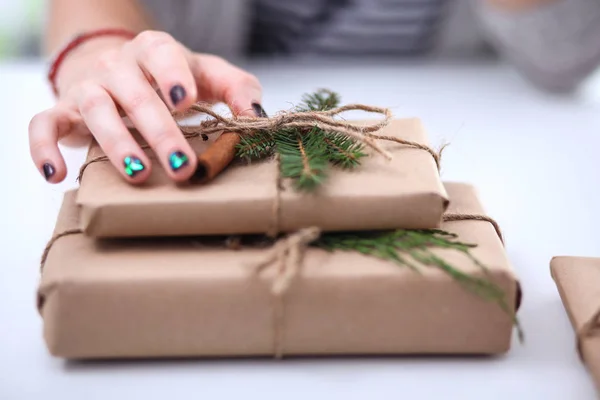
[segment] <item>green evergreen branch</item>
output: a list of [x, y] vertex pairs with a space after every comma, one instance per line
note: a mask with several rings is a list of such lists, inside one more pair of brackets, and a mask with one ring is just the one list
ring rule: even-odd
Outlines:
[[331, 91], [327, 89], [320, 89], [314, 93], [309, 94], [305, 94], [302, 98], [302, 103], [297, 107], [298, 111], [325, 111], [334, 108], [338, 107], [340, 102], [340, 98], [338, 94]]
[[316, 133], [319, 129], [315, 128], [303, 136], [297, 130], [278, 132], [275, 136], [276, 148], [280, 156], [280, 168], [282, 176], [293, 179], [298, 190], [310, 190], [321, 184], [325, 180], [328, 160], [325, 144]]
[[[488, 269], [471, 254], [470, 249], [477, 246], [459, 241], [456, 235], [445, 231], [433, 229], [427, 230], [408, 230], [401, 229], [392, 231], [346, 233], [325, 233], [311, 245], [330, 251], [356, 251], [363, 254], [380, 258], [411, 269], [420, 273], [419, 268], [416, 263], [441, 270], [465, 289], [485, 300], [494, 302], [505, 312], [510, 315], [517, 329], [519, 339], [523, 341], [523, 332], [516, 316], [506, 299], [504, 291], [490, 279]], [[468, 274], [453, 266], [432, 252], [432, 248], [449, 249], [464, 253], [479, 268], [484, 272], [484, 278]]]
[[343, 168], [353, 168], [360, 165], [360, 159], [367, 155], [363, 152], [364, 147], [361, 143], [357, 142], [351, 137], [337, 133], [324, 133], [323, 138], [328, 150], [330, 162]]
[[275, 146], [274, 136], [267, 132], [259, 132], [252, 135], [242, 135], [240, 142], [237, 146], [237, 155], [242, 158], [257, 159], [266, 157], [272, 154]]
[[[309, 191], [318, 188], [326, 179], [327, 173], [330, 165], [349, 169], [360, 165], [360, 160], [365, 157], [364, 146], [353, 138], [343, 134], [327, 132], [316, 127], [309, 131], [304, 131], [300, 129], [282, 129], [272, 132], [259, 132], [252, 135], [243, 135], [237, 147], [237, 157], [252, 159], [259, 159], [278, 154], [280, 161], [280, 172], [282, 176], [293, 180], [295, 187], [299, 190]], [[325, 111], [339, 106], [340, 100], [339, 95], [326, 89], [321, 89], [315, 92], [303, 95], [301, 104], [296, 107], [296, 112], [309, 111]]]

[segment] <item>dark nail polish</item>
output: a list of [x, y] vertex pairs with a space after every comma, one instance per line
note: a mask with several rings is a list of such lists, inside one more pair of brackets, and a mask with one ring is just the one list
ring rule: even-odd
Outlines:
[[55, 173], [55, 168], [49, 163], [45, 163], [43, 166], [43, 172], [46, 180], [48, 181]]
[[128, 176], [133, 177], [145, 169], [145, 167], [140, 159], [136, 157], [132, 156], [128, 156], [124, 158], [124, 168], [125, 172]]
[[171, 168], [173, 171], [177, 171], [182, 168], [189, 164], [189, 159], [187, 155], [180, 151], [174, 151], [169, 157], [169, 164]]
[[257, 117], [268, 118], [268, 116], [267, 114], [261, 105], [257, 103], [252, 103], [252, 107]]
[[186, 95], [186, 92], [184, 88], [180, 85], [176, 85], [171, 88], [170, 93], [170, 97], [173, 104], [176, 105], [184, 99]]

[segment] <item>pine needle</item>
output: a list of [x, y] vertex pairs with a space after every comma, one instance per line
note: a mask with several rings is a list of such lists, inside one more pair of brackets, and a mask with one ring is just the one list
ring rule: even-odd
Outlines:
[[302, 103], [297, 107], [298, 111], [325, 111], [339, 106], [340, 98], [338, 94], [331, 91], [327, 89], [320, 89], [315, 92], [311, 94], [305, 94], [302, 98]]
[[319, 129], [315, 128], [310, 132], [304, 135], [294, 131], [290, 132], [286, 131], [276, 133], [275, 138], [276, 147], [280, 157], [280, 166], [282, 176], [286, 178], [293, 178], [297, 190], [311, 190], [317, 187], [325, 180], [328, 160], [325, 144], [315, 133]]
[[237, 153], [238, 157], [250, 159], [260, 159], [271, 155], [274, 149], [275, 143], [273, 136], [267, 132], [259, 132], [252, 135], [242, 135], [240, 142], [237, 146]]
[[[280, 161], [280, 172], [282, 176], [293, 180], [295, 188], [302, 191], [313, 191], [325, 182], [330, 166], [336, 166], [347, 169], [353, 168], [360, 165], [360, 160], [365, 157], [364, 146], [353, 138], [343, 134], [328, 132], [315, 127], [308, 131], [297, 129], [283, 129], [273, 132], [259, 132], [252, 135], [243, 135], [237, 149], [237, 157], [252, 159], [260, 159], [278, 153]], [[301, 104], [296, 107], [296, 111], [325, 111], [339, 106], [340, 100], [339, 95], [329, 90], [321, 89], [315, 92], [303, 95]]]
[[360, 165], [360, 159], [367, 155], [363, 151], [365, 146], [348, 136], [337, 133], [333, 134], [329, 133], [325, 133], [323, 139], [327, 147], [330, 162], [340, 167], [349, 169]]

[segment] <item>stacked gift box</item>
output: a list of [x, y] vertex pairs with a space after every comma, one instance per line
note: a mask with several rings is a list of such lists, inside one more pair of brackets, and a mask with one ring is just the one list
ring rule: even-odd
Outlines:
[[[392, 158], [371, 154], [354, 170], [332, 169], [323, 187], [311, 194], [296, 190], [289, 179], [280, 179], [278, 160], [271, 158], [251, 163], [235, 162], [208, 183], [177, 185], [157, 166], [144, 186], [127, 184], [109, 162], [102, 162], [102, 149], [95, 143], [91, 147], [78, 190], [66, 193], [53, 238], [44, 255], [37, 304], [44, 321], [44, 335], [49, 351], [56, 356], [70, 359], [159, 357], [420, 354], [500, 354], [510, 350], [520, 295], [518, 281], [507, 257], [497, 225], [486, 214], [472, 185], [441, 182], [436, 158], [422, 148], [389, 141], [382, 145]], [[388, 257], [355, 244], [393, 231], [398, 242], [427, 234], [432, 239]], [[393, 119], [380, 134], [429, 147], [424, 128], [418, 119]], [[190, 137], [191, 144], [199, 155], [213, 142]], [[354, 250], [343, 247], [349, 240], [356, 245]], [[459, 245], [443, 246], [450, 241]]]

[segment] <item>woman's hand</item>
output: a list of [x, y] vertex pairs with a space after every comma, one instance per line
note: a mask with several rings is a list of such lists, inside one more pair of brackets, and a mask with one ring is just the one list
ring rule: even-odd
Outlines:
[[[120, 115], [122, 110], [152, 148], [169, 176], [175, 181], [186, 181], [196, 169], [195, 154], [177, 126], [169, 109], [182, 111], [198, 100], [227, 103], [236, 114], [256, 115], [261, 109], [261, 86], [254, 76], [215, 56], [193, 53], [164, 32], [144, 31], [131, 40], [99, 39], [69, 55], [62, 66], [58, 77], [59, 99], [54, 107], [34, 116], [29, 125], [30, 150], [33, 160], [41, 173], [52, 183], [62, 182], [66, 175], [66, 165], [58, 147], [58, 141], [71, 134], [93, 135], [112, 163], [127, 181], [138, 184], [148, 178], [152, 166], [150, 160], [128, 131]], [[164, 102], [155, 89], [163, 94]]]

